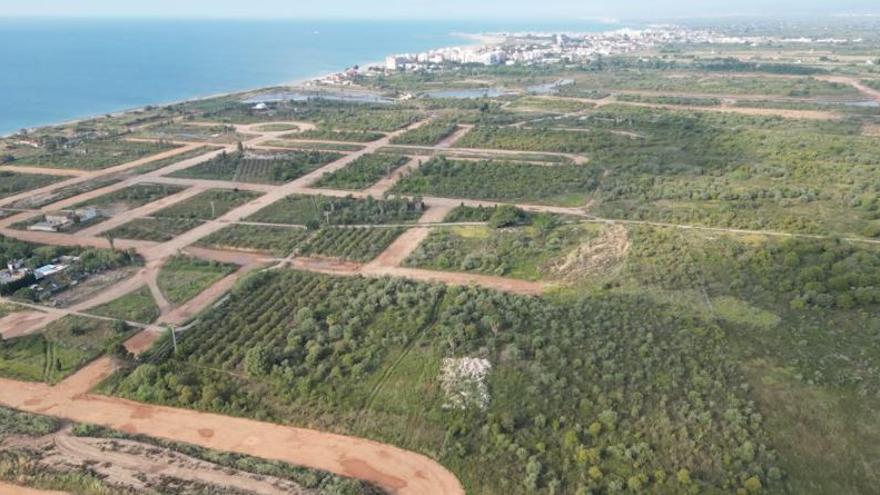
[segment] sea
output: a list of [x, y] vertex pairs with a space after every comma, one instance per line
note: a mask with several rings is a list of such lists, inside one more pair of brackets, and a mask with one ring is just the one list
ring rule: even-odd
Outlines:
[[621, 27], [592, 20], [544, 21], [485, 21], [481, 22], [447, 21], [258, 20], [140, 19], [122, 18], [0, 18], [0, 135], [10, 134], [18, 130], [146, 106], [305, 80], [359, 64], [383, 61], [386, 55], [474, 43], [461, 33], [543, 31], [596, 32]]

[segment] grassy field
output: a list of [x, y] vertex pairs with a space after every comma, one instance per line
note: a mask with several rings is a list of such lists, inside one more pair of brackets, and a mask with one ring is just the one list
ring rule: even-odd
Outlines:
[[434, 146], [444, 139], [456, 132], [459, 128], [455, 120], [438, 119], [406, 132], [396, 137], [392, 140], [392, 144], [405, 145], [411, 145]]
[[280, 148], [288, 148], [292, 150], [330, 151], [341, 152], [351, 152], [363, 150], [365, 146], [356, 144], [352, 144], [341, 142], [313, 142], [277, 139], [266, 141], [265, 145]]
[[264, 251], [278, 257], [286, 257], [294, 253], [304, 256], [315, 256], [335, 258], [351, 261], [369, 261], [386, 249], [406, 228], [335, 227], [331, 226], [310, 230], [300, 228], [245, 225], [230, 226], [211, 235], [201, 241], [200, 246], [222, 249], [234, 249]]
[[408, 158], [402, 155], [378, 153], [361, 156], [345, 167], [334, 172], [325, 175], [313, 185], [313, 187], [349, 190], [358, 190], [363, 189], [373, 184], [407, 162]]
[[15, 379], [56, 383], [74, 372], [82, 366], [99, 356], [111, 345], [122, 341], [130, 333], [125, 328], [121, 333], [110, 321], [100, 320], [76, 316], [68, 316], [52, 323], [39, 333], [0, 342], [0, 375]]
[[601, 171], [592, 166], [572, 165], [546, 166], [512, 162], [484, 161], [479, 162], [457, 161], [440, 157], [429, 161], [402, 178], [393, 188], [392, 192], [444, 197], [534, 203], [568, 206], [582, 206], [598, 184], [598, 176]]
[[575, 84], [562, 88], [562, 94], [578, 96], [585, 90], [588, 94], [596, 89], [677, 92], [693, 94], [705, 93], [712, 94], [760, 95], [810, 97], [822, 96], [856, 95], [855, 89], [846, 84], [822, 81], [811, 77], [785, 78], [757, 75], [750, 75], [739, 77], [727, 77], [722, 73], [713, 74], [697, 71], [689, 72], [655, 71], [648, 70], [636, 71], [621, 70], [584, 74], [578, 74], [575, 78]]
[[36, 174], [23, 174], [5, 171], [0, 166], [0, 199], [15, 195], [22, 192], [31, 190], [55, 183], [63, 179], [62, 177]]
[[279, 257], [287, 257], [312, 234], [303, 228], [275, 227], [256, 225], [239, 224], [229, 226], [202, 239], [198, 242], [198, 246], [211, 248], [263, 252]]
[[162, 267], [158, 276], [158, 285], [168, 301], [176, 305], [185, 303], [236, 269], [235, 265], [212, 262], [184, 256], [177, 256], [168, 260]]
[[184, 190], [184, 187], [169, 185], [144, 183], [134, 185], [115, 191], [108, 193], [93, 199], [76, 204], [73, 208], [79, 208], [92, 207], [100, 209], [130, 210], [153, 202]]
[[532, 280], [550, 280], [562, 276], [554, 269], [561, 264], [566, 254], [596, 236], [600, 228], [592, 225], [548, 225], [542, 228], [532, 226], [498, 229], [486, 226], [466, 226], [435, 229], [404, 262], [405, 266], [451, 271], [461, 271]]
[[144, 174], [159, 170], [173, 164], [189, 159], [209, 153], [218, 149], [217, 147], [206, 145], [191, 150], [171, 157], [153, 161], [132, 169], [132, 172], [138, 174]]
[[327, 129], [314, 129], [282, 136], [282, 139], [291, 139], [318, 140], [365, 143], [378, 140], [385, 136], [384, 133], [365, 131], [351, 131]]
[[318, 256], [336, 258], [351, 261], [358, 261], [363, 262], [370, 261], [381, 253], [399, 236], [407, 229], [403, 228], [366, 228], [362, 227], [344, 228], [325, 227], [317, 230], [302, 243], [296, 250], [301, 254], [307, 256]]
[[121, 297], [107, 304], [89, 310], [90, 314], [118, 319], [125, 321], [147, 324], [152, 323], [159, 315], [159, 310], [148, 287], [144, 287], [136, 291]]
[[193, 197], [165, 208], [152, 215], [156, 217], [171, 218], [184, 218], [204, 220], [213, 220], [244, 204], [254, 200], [261, 195], [261, 193], [241, 190], [226, 190], [212, 189], [199, 194]]
[[171, 123], [152, 127], [139, 133], [138, 136], [146, 138], [183, 141], [192, 142], [206, 142], [224, 144], [233, 144], [237, 142], [246, 140], [247, 136], [240, 134], [236, 132], [234, 126], [227, 126], [223, 125], [209, 126], [194, 125], [185, 123]]
[[249, 182], [271, 184], [281, 184], [295, 179], [341, 157], [338, 153], [312, 151], [310, 152], [291, 151], [287, 152], [242, 152], [224, 153], [204, 163], [172, 173], [172, 177]]
[[166, 242], [173, 239], [179, 235], [203, 224], [200, 220], [189, 218], [137, 218], [111, 230], [106, 234], [116, 238], [141, 240], [159, 242]]
[[422, 213], [422, 207], [414, 201], [399, 199], [378, 200], [370, 198], [364, 199], [356, 199], [352, 197], [341, 198], [321, 196], [298, 196], [294, 195], [265, 207], [246, 219], [250, 221], [281, 224], [304, 225], [311, 223], [333, 225], [378, 224], [404, 223], [415, 221]]
[[54, 150], [48, 150], [13, 161], [14, 165], [87, 170], [99, 170], [132, 161], [175, 148], [173, 145], [155, 143], [137, 142], [118, 140], [98, 140], [84, 142], [68, 148], [63, 146], [58, 147]]

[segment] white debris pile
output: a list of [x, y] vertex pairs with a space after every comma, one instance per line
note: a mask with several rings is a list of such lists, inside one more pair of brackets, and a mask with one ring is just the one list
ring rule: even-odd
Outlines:
[[485, 380], [491, 368], [490, 362], [486, 359], [464, 357], [466, 358], [445, 358], [442, 363], [441, 378], [443, 388], [447, 401], [444, 405], [445, 408], [465, 409], [474, 406], [484, 409], [489, 405], [489, 393]]

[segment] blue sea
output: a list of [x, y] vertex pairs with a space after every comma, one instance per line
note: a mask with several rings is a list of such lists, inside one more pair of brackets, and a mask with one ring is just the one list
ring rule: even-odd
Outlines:
[[295, 81], [332, 72], [360, 63], [382, 61], [385, 55], [472, 43], [454, 33], [539, 30], [599, 31], [618, 27], [590, 21], [552, 22], [503, 22], [227, 20], [0, 18], [0, 135], [32, 127], [144, 106]]

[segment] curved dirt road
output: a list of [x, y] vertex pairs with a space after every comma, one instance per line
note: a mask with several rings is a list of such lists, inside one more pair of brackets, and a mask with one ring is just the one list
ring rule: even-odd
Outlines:
[[112, 369], [109, 359], [103, 358], [94, 362], [69, 379], [54, 387], [42, 384], [0, 379], [0, 404], [26, 411], [60, 417], [73, 421], [103, 425], [123, 431], [194, 444], [222, 451], [234, 452], [286, 462], [373, 482], [391, 493], [421, 495], [464, 495], [464, 490], [454, 475], [433, 460], [419, 454], [369, 440], [306, 429], [283, 426], [246, 419], [174, 408], [143, 404], [119, 398], [91, 395], [85, 392], [97, 381], [109, 375]]

